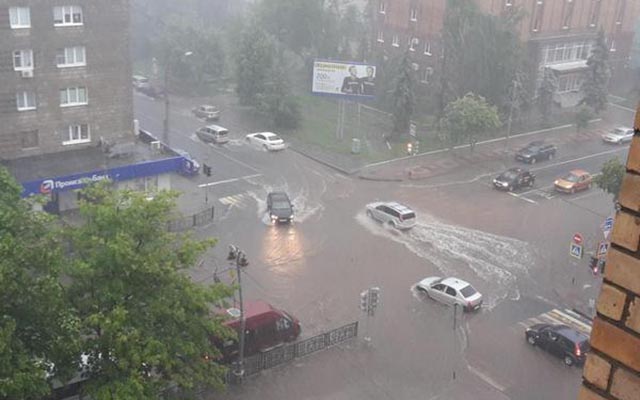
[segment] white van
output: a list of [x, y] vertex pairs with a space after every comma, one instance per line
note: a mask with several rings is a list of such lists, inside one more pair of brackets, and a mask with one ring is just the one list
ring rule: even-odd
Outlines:
[[144, 87], [148, 87], [150, 86], [149, 79], [146, 77], [139, 75], [133, 75], [132, 80], [134, 88], [139, 89]]
[[209, 142], [219, 144], [227, 143], [229, 139], [228, 136], [229, 131], [225, 128], [217, 125], [209, 125], [204, 127], [200, 128], [196, 131], [196, 135], [204, 142]]

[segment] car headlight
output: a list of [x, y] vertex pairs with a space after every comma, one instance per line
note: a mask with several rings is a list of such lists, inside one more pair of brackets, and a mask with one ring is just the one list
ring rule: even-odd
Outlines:
[[500, 184], [504, 187], [508, 187], [508, 183], [507, 182], [503, 182]]

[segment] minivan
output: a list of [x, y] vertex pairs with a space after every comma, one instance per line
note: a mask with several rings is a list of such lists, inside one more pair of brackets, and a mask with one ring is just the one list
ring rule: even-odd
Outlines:
[[384, 224], [390, 225], [397, 229], [410, 229], [416, 224], [416, 213], [408, 207], [396, 202], [375, 202], [367, 205], [366, 208], [366, 213], [369, 217], [379, 221]]
[[228, 131], [226, 128], [216, 125], [209, 125], [204, 127], [199, 128], [196, 132], [196, 134], [202, 141], [207, 142], [219, 144], [227, 143], [229, 139], [228, 138]]
[[139, 75], [133, 75], [132, 80], [134, 88], [139, 89], [143, 87], [147, 87], [150, 86], [149, 79], [146, 77]]
[[[284, 311], [278, 309], [264, 301], [244, 301], [245, 333], [245, 341], [244, 356], [250, 356], [271, 349], [284, 343], [296, 340], [300, 334], [301, 328], [299, 320]], [[236, 359], [239, 354], [238, 340], [227, 340], [222, 343], [218, 340], [213, 340], [214, 344], [219, 348], [225, 362], [230, 362]], [[225, 322], [226, 326], [234, 330], [238, 335], [240, 330], [240, 310], [236, 308], [229, 308], [224, 313], [232, 319]]]

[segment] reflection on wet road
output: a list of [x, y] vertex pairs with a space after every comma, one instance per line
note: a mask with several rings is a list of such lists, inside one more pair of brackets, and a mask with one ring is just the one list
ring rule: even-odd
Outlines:
[[261, 254], [261, 258], [266, 265], [269, 266], [271, 271], [278, 274], [286, 274], [293, 268], [300, 268], [300, 263], [305, 257], [302, 233], [292, 224], [274, 224], [266, 229], [262, 245]]

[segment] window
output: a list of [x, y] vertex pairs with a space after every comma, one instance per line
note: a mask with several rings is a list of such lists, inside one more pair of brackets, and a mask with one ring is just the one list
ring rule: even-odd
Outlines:
[[415, 51], [415, 48], [416, 44], [420, 41], [416, 38], [410, 37], [408, 41], [409, 50], [411, 51]]
[[589, 22], [589, 27], [593, 28], [597, 26], [600, 13], [601, 5], [601, 0], [592, 0], [590, 15]]
[[422, 77], [421, 81], [426, 84], [430, 83], [432, 75], [433, 75], [434, 71], [432, 67], [427, 67], [423, 69]]
[[71, 144], [85, 143], [90, 141], [90, 137], [89, 126], [88, 124], [77, 124], [68, 126], [68, 140], [63, 142], [64, 145]]
[[392, 46], [397, 47], [399, 47], [399, 39], [397, 34], [395, 35], [393, 35], [392, 42]]
[[610, 48], [610, 52], [615, 52], [616, 50], [616, 44], [615, 39], [612, 39], [611, 41]]
[[34, 92], [21, 91], [16, 93], [16, 97], [17, 109], [18, 111], [22, 111], [35, 110], [36, 108], [36, 97]]
[[85, 52], [85, 46], [78, 46], [76, 47], [70, 47], [59, 50], [56, 56], [57, 67], [67, 67], [84, 66], [86, 65]]
[[446, 288], [446, 292], [449, 296], [456, 297], [456, 290], [452, 288], [447, 286]]
[[30, 9], [27, 7], [9, 7], [10, 27], [13, 29], [30, 28]]
[[573, 14], [575, 4], [575, 0], [566, 0], [564, 5], [563, 12], [563, 24], [562, 29], [569, 29], [571, 26], [571, 22]]
[[88, 103], [87, 98], [87, 92], [85, 87], [71, 87], [73, 88], [60, 89], [60, 107], [68, 107], [81, 105], [85, 105]]
[[34, 130], [30, 131], [26, 131], [19, 134], [21, 143], [21, 148], [24, 149], [33, 148], [38, 147], [39, 141], [38, 130]]
[[506, 7], [510, 7], [514, 5], [515, 0], [505, 0], [505, 5]]
[[417, 21], [417, 18], [418, 12], [416, 7], [412, 7], [410, 10], [410, 21]]
[[382, 43], [384, 43], [384, 36], [383, 31], [378, 31], [377, 40], [377, 42]]
[[379, 8], [378, 10], [380, 14], [385, 14], [386, 12], [386, 5], [384, 1], [380, 1], [379, 4]]
[[538, 32], [541, 28], [542, 24], [542, 20], [544, 9], [544, 4], [542, 0], [533, 0], [534, 2], [533, 8], [532, 21], [531, 30], [534, 32]]
[[617, 0], [616, 9], [616, 19], [615, 21], [616, 25], [621, 25], [624, 19], [624, 15], [626, 6], [626, 0]]
[[562, 43], [546, 46], [543, 50], [542, 56], [546, 65], [557, 63], [576, 61], [587, 59], [590, 54], [591, 48], [591, 42], [587, 41], [582, 42]]
[[564, 75], [559, 76], [558, 81], [558, 93], [576, 92], [580, 90], [583, 82], [583, 77], [579, 74], [570, 74]]
[[32, 50], [17, 50], [13, 52], [13, 58], [14, 70], [17, 71], [30, 70], [34, 68], [33, 58], [33, 54]]
[[54, 26], [76, 26], [83, 25], [83, 17], [82, 8], [79, 6], [58, 6], [54, 8]]
[[425, 41], [424, 48], [424, 53], [425, 55], [430, 56], [432, 55], [431, 49], [431, 45], [430, 41]]

